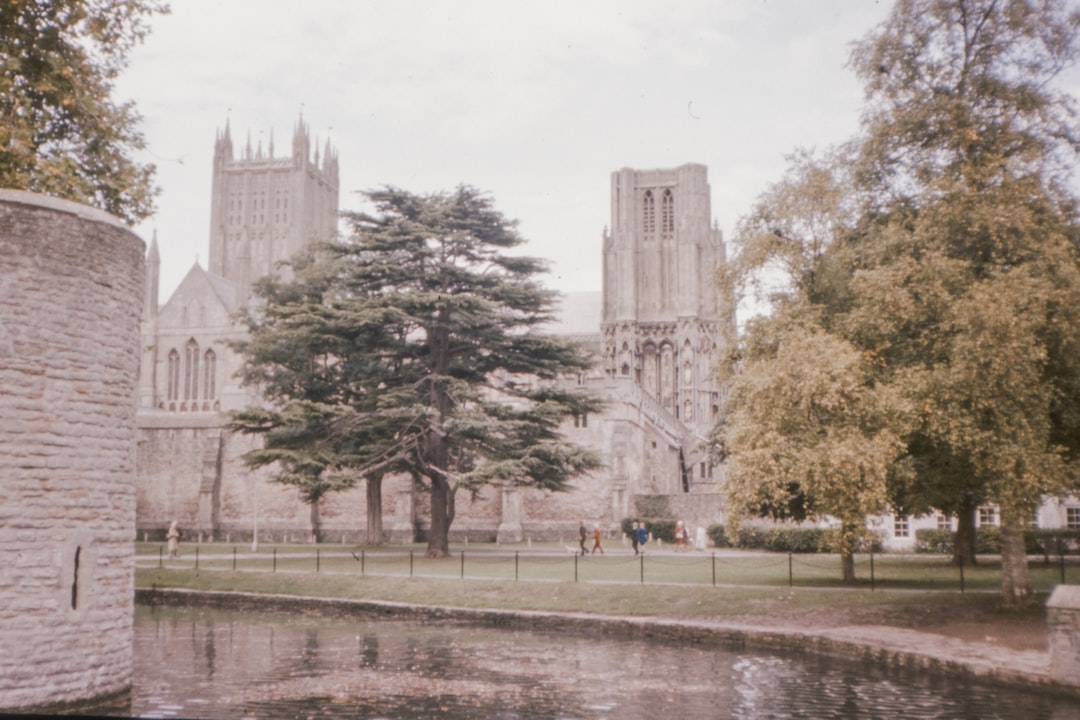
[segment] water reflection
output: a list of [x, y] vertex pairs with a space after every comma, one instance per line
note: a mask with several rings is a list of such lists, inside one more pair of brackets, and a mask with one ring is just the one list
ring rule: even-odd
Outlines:
[[130, 713], [146, 717], [371, 718], [617, 718], [621, 720], [679, 718], [1017, 718], [1080, 720], [1080, 707], [1066, 700], [917, 677], [903, 678], [821, 660], [794, 659], [706, 646], [619, 640], [599, 635], [515, 631], [444, 623], [419, 624], [380, 619], [372, 622], [308, 616], [242, 613], [193, 609], [139, 607], [136, 614], [135, 646], [136, 670]]

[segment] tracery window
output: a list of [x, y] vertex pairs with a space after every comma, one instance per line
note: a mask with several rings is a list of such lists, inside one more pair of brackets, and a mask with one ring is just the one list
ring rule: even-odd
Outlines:
[[216, 354], [212, 349], [208, 349], [204, 355], [203, 368], [204, 366], [203, 397], [207, 400], [211, 400], [215, 398], [216, 394]]
[[176, 349], [172, 349], [168, 355], [167, 366], [167, 401], [175, 401], [179, 399], [180, 358], [180, 356]]
[[655, 233], [655, 201], [651, 190], [646, 190], [643, 199], [643, 228], [645, 235], [650, 236]]
[[185, 346], [184, 388], [184, 401], [198, 399], [198, 379], [199, 349], [197, 343], [192, 337]]
[[674, 200], [672, 191], [669, 189], [665, 189], [662, 198], [661, 221], [661, 229], [662, 233], [665, 237], [669, 237], [673, 234], [674, 226]]

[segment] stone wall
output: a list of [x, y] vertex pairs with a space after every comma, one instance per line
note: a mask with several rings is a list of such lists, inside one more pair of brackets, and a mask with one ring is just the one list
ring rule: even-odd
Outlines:
[[0, 190], [0, 476], [0, 660], [0, 710], [72, 702], [125, 691], [131, 681], [134, 556], [131, 540], [135, 522], [135, 422], [139, 329], [144, 277], [144, 243], [114, 217], [77, 204], [18, 191]]

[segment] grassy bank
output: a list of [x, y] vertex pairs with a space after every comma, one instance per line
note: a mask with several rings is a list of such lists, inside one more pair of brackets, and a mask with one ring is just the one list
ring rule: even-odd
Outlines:
[[[577, 581], [573, 574], [575, 559], [552, 548], [530, 548], [530, 553], [485, 546], [458, 549], [456, 556], [438, 561], [422, 558], [422, 547], [366, 552], [341, 547], [297, 545], [263, 548], [255, 554], [223, 545], [202, 545], [197, 569], [194, 548], [187, 546], [181, 559], [160, 559], [157, 544], [139, 546], [136, 582], [140, 588], [167, 587], [372, 600], [442, 606], [713, 619], [762, 625], [815, 626], [874, 624], [936, 630], [960, 624], [1023, 624], [1022, 632], [1037, 632], [1046, 619], [1041, 604], [1021, 612], [1003, 610], [996, 592], [999, 568], [991, 562], [967, 573], [968, 592], [961, 593], [954, 582], [940, 579], [957, 574], [945, 559], [920, 556], [882, 556], [873, 560], [879, 577], [873, 589], [866, 577], [853, 589], [838, 586], [838, 559], [819, 556], [800, 558], [802, 579], [815, 569], [812, 584], [788, 584], [788, 556], [739, 554], [723, 556], [721, 582], [713, 585], [708, 571], [715, 560], [708, 554], [654, 554], [646, 557], [647, 583], [640, 583], [641, 558], [619, 553], [577, 559]], [[1053, 583], [1052, 567], [1040, 581], [1040, 601]]]
[[[982, 558], [978, 566], [959, 569], [943, 556], [896, 554], [857, 556], [855, 566], [858, 581], [849, 587], [839, 581], [839, 558], [834, 555], [791, 555], [732, 551], [675, 553], [668, 550], [652, 551], [640, 556], [615, 545], [604, 555], [581, 557], [560, 545], [518, 547], [483, 543], [454, 548], [450, 558], [426, 559], [423, 546], [394, 546], [372, 550], [342, 545], [262, 545], [257, 553], [243, 546], [220, 544], [186, 545], [181, 558], [166, 558], [163, 545], [137, 544], [137, 560], [140, 570], [158, 569], [179, 572], [221, 572], [358, 576], [364, 578], [393, 577], [480, 581], [602, 584], [699, 586], [779, 589], [839, 589], [936, 591], [958, 593], [980, 591], [995, 592], [1001, 587], [999, 558]], [[1059, 582], [1080, 582], [1080, 564], [1031, 563], [1032, 586], [1039, 593], [1050, 592]]]

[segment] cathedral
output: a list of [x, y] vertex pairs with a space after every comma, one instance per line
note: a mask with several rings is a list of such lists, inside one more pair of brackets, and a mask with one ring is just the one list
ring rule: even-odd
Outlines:
[[[549, 329], [584, 345], [596, 360], [591, 371], [564, 381], [585, 387], [608, 401], [602, 415], [577, 417], [562, 428], [570, 440], [599, 451], [604, 468], [574, 480], [568, 493], [490, 486], [475, 497], [459, 497], [450, 540], [553, 540], [573, 538], [581, 520], [616, 533], [622, 519], [639, 514], [643, 499], [661, 497], [674, 515], [698, 526], [722, 521], [722, 468], [710, 464], [704, 445], [723, 400], [711, 372], [734, 325], [734, 317], [722, 316], [713, 277], [725, 257], [723, 238], [712, 217], [706, 167], [690, 163], [673, 169], [615, 171], [611, 177], [611, 218], [598, 243], [598, 261], [603, 262], [603, 291], [563, 295], [560, 319]], [[276, 157], [273, 141], [235, 153], [228, 123], [216, 139], [213, 158], [209, 263], [205, 270], [196, 262], [166, 302], [158, 302], [159, 259], [156, 238], [149, 244], [139, 386], [136, 518], [139, 539], [162, 537], [170, 522], [177, 521], [191, 539], [287, 541], [309, 540], [313, 518], [318, 517], [325, 540], [356, 541], [365, 535], [366, 495], [363, 485], [323, 498], [316, 509], [303, 505], [295, 488], [272, 482], [270, 469], [248, 469], [242, 458], [259, 440], [229, 432], [227, 413], [259, 402], [255, 389], [241, 387], [234, 376], [241, 362], [228, 343], [245, 336], [235, 314], [250, 301], [252, 284], [313, 241], [329, 239], [336, 234], [339, 206], [338, 159], [334, 146], [314, 147], [302, 117], [294, 128], [290, 154]], [[408, 478], [386, 478], [383, 483], [384, 532], [390, 541], [412, 542], [425, 536], [427, 504]]]

